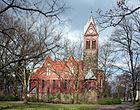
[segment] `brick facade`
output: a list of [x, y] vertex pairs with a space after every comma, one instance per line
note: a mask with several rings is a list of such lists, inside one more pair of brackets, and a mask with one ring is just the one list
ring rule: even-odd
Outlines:
[[[97, 91], [102, 92], [104, 79], [103, 80], [104, 77], [103, 72], [98, 70], [98, 33], [97, 33], [95, 24], [92, 17], [90, 17], [86, 27], [85, 26], [84, 35], [84, 56], [83, 60], [80, 60], [80, 61], [71, 56], [66, 60], [53, 60], [49, 55], [45, 60], [45, 61], [41, 67], [37, 69], [37, 71], [32, 75], [30, 83], [30, 94], [33, 94], [37, 92], [40, 94], [58, 94], [56, 93], [68, 94], [73, 93], [78, 91], [80, 95], [83, 91]], [[87, 77], [85, 76], [88, 74], [89, 74]], [[90, 74], [89, 72], [90, 70]]]

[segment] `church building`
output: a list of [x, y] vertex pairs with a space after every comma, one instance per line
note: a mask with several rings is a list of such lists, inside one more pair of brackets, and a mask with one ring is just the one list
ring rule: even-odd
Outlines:
[[45, 96], [56, 94], [66, 95], [77, 94], [80, 96], [84, 96], [88, 97], [84, 94], [88, 94], [89, 98], [89, 100], [97, 100], [100, 96], [103, 91], [104, 77], [103, 71], [99, 70], [98, 67], [98, 38], [99, 36], [97, 31], [95, 22], [94, 21], [92, 16], [90, 16], [87, 23], [84, 28], [84, 37], [83, 35], [84, 43], [84, 52], [83, 60], [80, 60], [75, 58], [71, 54], [67, 60], [55, 60], [49, 56], [47, 56], [43, 64], [40, 68], [38, 68], [36, 72], [32, 75], [30, 83], [30, 95], [36, 95], [34, 94], [38, 93], [40, 97]]

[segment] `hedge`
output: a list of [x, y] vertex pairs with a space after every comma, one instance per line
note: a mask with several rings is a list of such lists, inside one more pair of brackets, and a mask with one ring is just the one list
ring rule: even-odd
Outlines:
[[112, 98], [102, 98], [104, 99], [100, 99], [96, 102], [99, 104], [104, 105], [110, 105], [117, 104], [121, 104], [121, 100], [120, 99]]
[[16, 96], [8, 95], [0, 95], [0, 101], [18, 101], [20, 99]]

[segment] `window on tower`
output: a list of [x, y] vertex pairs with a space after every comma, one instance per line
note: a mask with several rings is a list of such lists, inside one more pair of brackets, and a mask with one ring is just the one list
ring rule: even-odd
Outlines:
[[94, 39], [92, 42], [92, 49], [95, 49], [96, 47], [96, 41]]
[[86, 42], [86, 49], [90, 49], [90, 41], [88, 39]]

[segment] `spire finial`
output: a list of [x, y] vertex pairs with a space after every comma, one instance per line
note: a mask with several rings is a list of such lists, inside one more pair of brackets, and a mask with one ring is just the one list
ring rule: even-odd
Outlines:
[[90, 13], [91, 13], [92, 16], [93, 11], [92, 13], [92, 9]]
[[90, 12], [91, 16], [93, 14], [92, 7]]

